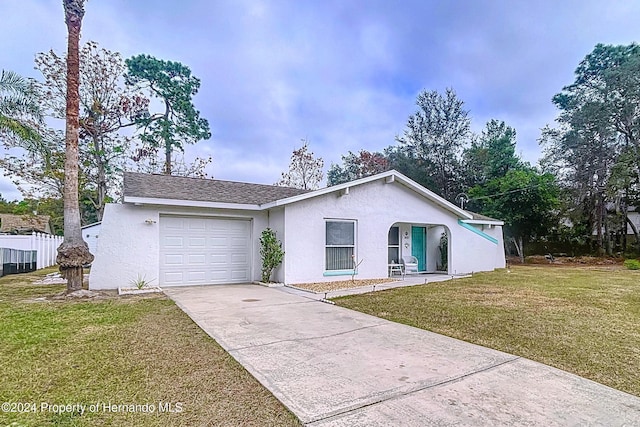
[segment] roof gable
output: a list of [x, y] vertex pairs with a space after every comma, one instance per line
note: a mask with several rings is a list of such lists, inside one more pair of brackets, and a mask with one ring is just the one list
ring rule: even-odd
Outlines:
[[459, 217], [465, 219], [473, 219], [473, 214], [462, 209], [395, 170], [389, 171], [330, 187], [326, 187], [321, 189], [298, 195], [295, 195], [287, 198], [274, 201], [262, 207], [267, 208], [284, 205], [340, 191], [348, 191], [349, 188], [369, 183], [374, 181], [383, 179], [388, 183], [396, 182], [416, 192], [423, 197], [438, 206], [455, 214]]
[[161, 199], [237, 204], [260, 205], [280, 199], [302, 194], [309, 191], [296, 188], [218, 180], [155, 174], [148, 174], [129, 172], [124, 173], [124, 197], [126, 202], [128, 198]]

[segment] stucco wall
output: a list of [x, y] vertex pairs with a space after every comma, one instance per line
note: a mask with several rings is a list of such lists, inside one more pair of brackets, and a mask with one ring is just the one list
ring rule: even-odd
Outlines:
[[[397, 182], [387, 184], [382, 179], [350, 188], [348, 196], [332, 193], [287, 205], [285, 209], [285, 224], [287, 231], [285, 237], [287, 263], [285, 267], [285, 282], [290, 284], [320, 281], [347, 280], [351, 275], [325, 277], [325, 219], [351, 219], [357, 221], [356, 244], [356, 257], [363, 261], [358, 270], [358, 279], [387, 277], [387, 248], [388, 230], [394, 223], [419, 224], [439, 224], [447, 226], [451, 233], [449, 266], [450, 272], [459, 274], [468, 272], [490, 270], [504, 265], [504, 254], [500, 263], [496, 255], [504, 250], [501, 241], [496, 245], [460, 226], [456, 215], [432, 204], [412, 190]], [[403, 254], [412, 252], [410, 248], [404, 249], [404, 231], [408, 229], [410, 237], [410, 225], [401, 229], [401, 243]]]
[[412, 252], [412, 242], [411, 238], [412, 228], [411, 224], [405, 224], [399, 224], [400, 234], [400, 247], [401, 257], [411, 256]]
[[101, 224], [99, 223], [88, 226], [82, 228], [82, 235], [83, 239], [87, 244], [90, 251], [95, 256], [97, 249], [98, 241], [101, 228]]
[[486, 225], [481, 227], [484, 232], [498, 240], [498, 244], [494, 246], [495, 251], [493, 253], [495, 265], [495, 268], [506, 268], [506, 263], [504, 245], [504, 239], [502, 226], [492, 226]]
[[497, 244], [491, 242], [485, 238], [466, 229], [457, 223], [451, 229], [451, 236], [449, 242], [449, 250], [450, 254], [449, 265], [449, 274], [464, 274], [481, 271], [488, 271], [498, 268], [504, 268], [505, 264], [504, 247], [501, 226], [487, 226], [473, 225], [481, 231], [498, 240]]
[[[160, 215], [193, 215], [213, 217], [227, 217], [252, 219], [251, 237], [253, 248], [251, 259], [252, 280], [258, 280], [260, 276], [260, 266], [259, 243], [260, 234], [267, 226], [268, 220], [266, 212], [258, 212], [230, 210], [148, 206], [136, 206], [129, 204], [107, 204], [101, 226], [100, 240], [90, 274], [89, 283], [90, 289], [114, 289], [120, 286], [130, 286], [130, 282], [140, 275], [157, 285], [159, 274], [159, 227]], [[148, 219], [156, 223], [146, 224]]]
[[[89, 284], [90, 289], [112, 289], [129, 286], [131, 281], [136, 279], [139, 275], [149, 281], [153, 280], [152, 284], [157, 286], [158, 274], [158, 210], [145, 207], [136, 207], [128, 205], [108, 204], [105, 208], [101, 226], [100, 244], [97, 248], [90, 273]], [[157, 222], [148, 226], [145, 222], [148, 218]]]

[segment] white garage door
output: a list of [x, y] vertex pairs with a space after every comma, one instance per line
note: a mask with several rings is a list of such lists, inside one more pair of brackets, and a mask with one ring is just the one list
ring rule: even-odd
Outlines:
[[250, 220], [240, 220], [194, 217], [168, 216], [160, 216], [160, 285], [170, 286], [233, 283], [247, 283], [250, 279], [251, 244], [250, 239]]

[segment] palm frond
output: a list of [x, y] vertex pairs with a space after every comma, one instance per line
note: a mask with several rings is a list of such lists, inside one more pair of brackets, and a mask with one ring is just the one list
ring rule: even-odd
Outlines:
[[11, 71], [3, 70], [0, 74], [0, 131], [9, 133], [25, 141], [36, 141], [40, 139], [39, 134], [35, 127], [30, 125], [28, 121], [34, 121], [38, 122], [42, 120], [42, 115], [36, 91], [33, 84], [16, 73]]
[[21, 140], [27, 142], [34, 142], [40, 140], [40, 135], [34, 128], [27, 124], [21, 121], [4, 115], [0, 113], [0, 131], [5, 132], [11, 133], [17, 137]]
[[5, 92], [11, 94], [24, 94], [30, 91], [30, 86], [27, 80], [22, 77], [16, 73], [11, 71], [6, 70], [2, 70], [0, 74], [0, 93]]

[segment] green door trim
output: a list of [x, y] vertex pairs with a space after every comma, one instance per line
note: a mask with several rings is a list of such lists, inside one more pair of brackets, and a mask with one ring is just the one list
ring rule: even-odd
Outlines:
[[484, 238], [497, 245], [499, 243], [498, 239], [495, 238], [487, 234], [473, 226], [467, 223], [462, 220], [458, 219], [458, 224], [460, 225], [464, 228]]
[[412, 247], [411, 251], [412, 255], [418, 259], [418, 271], [426, 271], [426, 227], [416, 226], [412, 226]]

